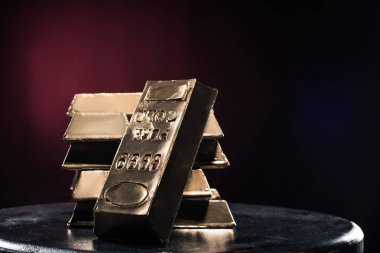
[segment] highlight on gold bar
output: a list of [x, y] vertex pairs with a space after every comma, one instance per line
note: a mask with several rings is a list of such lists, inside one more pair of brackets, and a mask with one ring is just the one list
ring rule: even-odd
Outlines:
[[211, 197], [211, 190], [203, 171], [200, 169], [195, 169], [197, 170], [192, 170], [187, 181], [183, 195], [184, 198], [198, 198]]
[[128, 124], [128, 119], [125, 113], [120, 113], [76, 113], [72, 117], [69, 125], [64, 135], [64, 140], [71, 141], [99, 140], [120, 140]]
[[[78, 178], [73, 186], [72, 198], [77, 201], [84, 200], [97, 199], [100, 194], [105, 181], [108, 177], [109, 171], [99, 170], [93, 170], [91, 171], [80, 171]], [[212, 193], [206, 178], [202, 170], [198, 169], [199, 170], [192, 170], [190, 174], [183, 193], [183, 198], [208, 198], [212, 197]]]
[[205, 128], [203, 136], [203, 138], [214, 139], [219, 139], [223, 137], [224, 137], [224, 135], [216, 118], [214, 114], [214, 110], [211, 110]]
[[218, 189], [212, 188], [211, 189], [211, 200], [220, 200], [221, 198], [221, 197], [218, 191], [216, 190]]
[[137, 105], [142, 93], [138, 92], [139, 93], [98, 93], [76, 94], [74, 97], [68, 110], [67, 115], [71, 117], [76, 113], [81, 112], [109, 113], [125, 113], [128, 115], [132, 115]]
[[108, 176], [109, 172], [100, 170], [96, 170], [94, 171], [81, 171], [77, 182], [72, 193], [72, 198], [75, 200], [82, 200], [97, 199], [99, 196], [102, 188]]
[[[73, 99], [69, 108], [67, 114], [71, 117], [78, 113], [97, 113], [105, 115], [109, 113], [125, 113], [128, 117], [132, 115], [137, 105], [142, 93], [94, 93], [92, 94], [76, 94]], [[224, 136], [222, 131], [215, 117], [213, 109], [212, 111], [211, 109], [204, 131], [203, 137], [207, 139], [219, 139]], [[122, 136], [124, 130], [119, 134]]]
[[[83, 141], [106, 140], [121, 140], [122, 137], [128, 124], [128, 115], [125, 113], [107, 113], [85, 112], [77, 112], [72, 117], [69, 125], [64, 135], [64, 140], [69, 141]], [[216, 140], [222, 138], [223, 134], [213, 112], [212, 111], [208, 119], [203, 136], [203, 140]]]
[[[198, 82], [194, 79], [187, 80], [155, 81], [148, 81], [117, 152], [106, 181], [94, 209], [94, 232], [97, 236], [114, 240], [137, 241], [141, 239], [145, 242], [166, 242], [169, 238], [182, 197], [185, 186], [199, 147], [207, 120], [217, 95], [217, 91]], [[156, 134], [150, 136], [145, 133], [151, 130]]]

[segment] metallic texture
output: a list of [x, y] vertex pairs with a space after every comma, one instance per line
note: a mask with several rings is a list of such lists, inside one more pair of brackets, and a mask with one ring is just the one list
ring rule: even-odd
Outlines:
[[62, 167], [66, 169], [79, 170], [96, 170], [100, 169], [105, 170], [109, 170], [112, 163], [113, 158], [120, 143], [120, 141], [107, 141], [101, 142], [97, 141], [89, 142], [75, 142], [71, 143], [70, 147], [63, 162]]
[[[126, 113], [112, 113], [78, 112], [73, 115], [63, 138], [67, 141], [87, 141], [110, 140], [119, 140], [122, 138], [128, 123], [128, 118]], [[216, 140], [222, 138], [223, 134], [213, 112], [211, 112], [205, 128], [207, 131], [204, 132], [203, 138], [203, 142], [211, 142], [216, 143]]]
[[[72, 142], [64, 160], [62, 167], [69, 170], [109, 170], [119, 145], [119, 140], [114, 141], [100, 141]], [[203, 140], [198, 150], [194, 165], [195, 168], [212, 169], [220, 169], [229, 167], [229, 162], [217, 141], [213, 153], [211, 150], [215, 145], [208, 145], [212, 140]]]
[[219, 143], [217, 143], [217, 146], [215, 156], [213, 160], [198, 160], [197, 158], [194, 164], [194, 167], [199, 168], [197, 167], [204, 169], [222, 169], [227, 168], [231, 165], [230, 164]]
[[183, 199], [177, 216], [175, 222], [174, 228], [231, 228], [236, 226], [235, 222], [228, 206], [227, 202], [223, 200], [205, 200]]
[[[105, 115], [115, 113], [122, 113], [128, 116], [131, 116], [135, 110], [142, 93], [95, 93], [91, 94], [76, 94], [74, 97], [68, 110], [67, 115], [71, 117], [78, 113], [96, 113], [100, 115]], [[213, 109], [211, 110], [203, 134], [204, 138], [213, 139], [219, 139], [224, 136], [222, 131], [215, 117]], [[124, 131], [118, 132], [122, 137]]]
[[212, 193], [210, 187], [206, 178], [203, 171], [200, 169], [195, 169], [197, 170], [192, 170], [186, 183], [184, 192], [183, 193], [183, 198], [198, 198], [211, 197]]
[[219, 192], [218, 193], [217, 189], [213, 188], [211, 188], [211, 192], [212, 196], [211, 195], [211, 200], [220, 200], [221, 198]]
[[189, 80], [167, 81], [148, 81], [117, 152], [108, 177], [96, 204], [94, 211], [95, 224], [93, 233], [102, 238], [135, 242], [139, 239], [144, 238], [144, 242], [166, 242], [169, 238], [180, 203], [187, 179], [193, 165], [198, 148], [200, 144], [206, 123], [217, 94], [216, 90], [199, 83], [194, 79]]
[[108, 171], [98, 170], [94, 170], [96, 171], [81, 171], [77, 182], [72, 193], [72, 198], [75, 200], [89, 200], [91, 199], [96, 200], [99, 196], [102, 188], [108, 176]]
[[73, 99], [67, 113], [68, 116], [72, 116], [76, 113], [81, 112], [106, 113], [125, 113], [130, 116], [134, 111], [142, 93], [95, 93], [93, 94], [76, 94]]
[[[86, 200], [96, 200], [99, 196], [110, 171], [98, 170], [94, 170], [92, 171], [77, 171], [79, 175], [72, 187], [72, 196], [73, 200], [77, 201]], [[196, 170], [192, 170], [190, 174], [184, 189], [183, 194], [183, 198], [198, 198], [211, 197], [212, 193], [206, 178], [202, 170], [198, 169]]]
[[125, 113], [109, 113], [105, 114], [95, 113], [77, 113], [73, 115], [73, 116], [67, 130], [64, 135], [64, 140], [70, 141], [101, 140], [120, 140], [126, 128], [128, 123], [128, 119]]

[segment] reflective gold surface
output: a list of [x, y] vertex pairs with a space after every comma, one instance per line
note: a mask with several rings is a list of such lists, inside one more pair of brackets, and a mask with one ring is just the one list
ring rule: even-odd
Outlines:
[[64, 140], [73, 141], [92, 140], [117, 140], [121, 139], [124, 132], [127, 126], [128, 122], [127, 116], [123, 113], [109, 113], [105, 114], [99, 113], [77, 113], [73, 115], [73, 116], [67, 130], [64, 135]]
[[221, 198], [219, 192], [218, 193], [217, 189], [213, 188], [211, 188], [211, 195], [212, 193], [211, 199], [214, 200], [220, 200]]
[[203, 136], [205, 126], [212, 107], [216, 98], [217, 91], [198, 82], [194, 79], [187, 80], [155, 81], [148, 81], [116, 154], [108, 176], [94, 208], [94, 232], [98, 237], [116, 240], [133, 241], [144, 238], [145, 242], [166, 242], [169, 237], [182, 197], [185, 186]]
[[[118, 142], [106, 142], [88, 141], [86, 142], [73, 142], [70, 147], [68, 151], [62, 166], [64, 169], [73, 170], [109, 170], [114, 156], [117, 150], [118, 146]], [[195, 168], [210, 169], [221, 169], [229, 167], [229, 162], [226, 156], [218, 143], [217, 142], [214, 158], [207, 160], [201, 156], [195, 160], [194, 165]]]
[[215, 158], [211, 161], [195, 161], [194, 166], [195, 167], [199, 167], [203, 169], [221, 169], [228, 168], [230, 165], [229, 161], [221, 148], [221, 147], [219, 143], [217, 143], [217, 147], [215, 155]]
[[[80, 171], [78, 177], [73, 184], [72, 198], [77, 201], [82, 200], [98, 199], [100, 193], [105, 181], [108, 177], [109, 171], [99, 170], [94, 170], [92, 171]], [[183, 198], [193, 198], [210, 197], [212, 196], [211, 191], [206, 178], [202, 170], [192, 170], [190, 174], [183, 193]]]
[[[69, 108], [67, 114], [72, 117], [77, 113], [97, 113], [101, 114], [116, 113], [123, 113], [127, 115], [127, 116], [131, 116], [135, 110], [142, 93], [90, 93], [86, 94], [76, 94], [73, 99]], [[215, 117], [213, 110], [211, 110], [206, 125], [204, 132], [204, 138], [211, 138], [218, 139], [223, 137], [223, 133]], [[119, 133], [122, 137], [124, 130]]]
[[[171, 236], [177, 240], [181, 242], [186, 242], [179, 246], [177, 250], [185, 252], [191, 249], [196, 249], [192, 252], [231, 252], [231, 246], [235, 241], [235, 231], [233, 228], [229, 228], [223, 229], [224, 228], [214, 229], [200, 229], [194, 228], [190, 229], [181, 229], [173, 229]], [[241, 252], [245, 252], [242, 249]]]
[[107, 113], [125, 113], [130, 116], [134, 111], [142, 93], [140, 92], [138, 93], [98, 93], [76, 94], [73, 99], [67, 113], [69, 116], [73, 116], [75, 113], [82, 112]]
[[108, 176], [108, 171], [96, 170], [94, 171], [81, 171], [77, 182], [72, 193], [72, 197], [74, 200], [97, 199], [99, 196], [104, 183]]
[[184, 198], [189, 197], [211, 197], [211, 190], [206, 178], [202, 170], [200, 169], [196, 169], [198, 170], [192, 170], [187, 181], [183, 195]]
[[205, 128], [203, 136], [204, 138], [219, 139], [223, 137], [224, 135], [216, 118], [213, 110], [211, 110]]
[[[93, 209], [96, 201], [108, 176], [111, 163], [128, 124], [128, 120], [136, 108], [142, 93], [98, 93], [94, 94], [76, 94], [67, 113], [72, 118], [63, 138], [72, 143], [63, 164], [63, 168], [75, 170], [75, 174], [71, 187], [73, 198], [77, 203], [72, 216], [68, 224], [72, 226], [93, 226]], [[183, 199], [176, 219], [173, 228], [181, 228], [173, 230], [173, 236], [195, 236], [199, 238], [207, 234], [206, 241], [214, 235], [220, 239], [221, 233], [227, 241], [233, 238], [233, 229], [220, 229], [234, 227], [235, 225], [227, 203], [221, 199], [217, 189], [211, 189], [204, 174], [201, 169], [194, 169], [190, 174], [183, 192]], [[213, 109], [211, 110], [203, 133], [203, 138], [193, 167], [205, 169], [219, 169], [229, 167], [229, 162], [217, 140], [223, 137], [223, 133], [215, 117]], [[162, 89], [156, 89], [150, 93], [146, 100], [155, 101], [157, 97], [166, 98], [168, 93]], [[181, 100], [187, 96], [187, 89], [183, 86], [170, 95], [172, 100]], [[223, 243], [214, 243], [210, 240], [213, 248], [219, 245], [223, 248]], [[204, 228], [218, 228], [218, 230], [208, 229]]]

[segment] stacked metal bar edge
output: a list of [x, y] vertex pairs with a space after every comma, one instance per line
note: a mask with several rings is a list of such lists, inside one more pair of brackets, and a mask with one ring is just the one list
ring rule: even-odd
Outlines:
[[[93, 218], [93, 208], [107, 178], [113, 160], [132, 115], [135, 110], [142, 93], [98, 93], [94, 94], [79, 94], [75, 95], [67, 113], [71, 120], [69, 125], [64, 135], [64, 140], [69, 142], [70, 146], [62, 166], [66, 169], [76, 171], [71, 187], [73, 200], [76, 204], [71, 218], [67, 225], [71, 226], [92, 227], [94, 223]], [[205, 128], [200, 146], [190, 174], [183, 192], [183, 197], [173, 227], [178, 229], [201, 228], [231, 228], [236, 225], [229, 209], [227, 202], [221, 199], [216, 189], [211, 189], [204, 174], [203, 169], [223, 169], [229, 166], [228, 160], [221, 148], [219, 141], [223, 137], [223, 133], [215, 117], [213, 109], [211, 109]]]

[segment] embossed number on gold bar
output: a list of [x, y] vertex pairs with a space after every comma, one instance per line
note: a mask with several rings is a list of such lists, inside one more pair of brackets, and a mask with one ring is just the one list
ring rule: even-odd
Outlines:
[[94, 209], [95, 224], [94, 231], [96, 235], [104, 238], [137, 242], [140, 239], [146, 241], [167, 241], [176, 216], [187, 179], [194, 162], [202, 137], [205, 126], [216, 97], [217, 91], [199, 83], [194, 79], [189, 80], [167, 81], [148, 81], [116, 154], [107, 179]]

